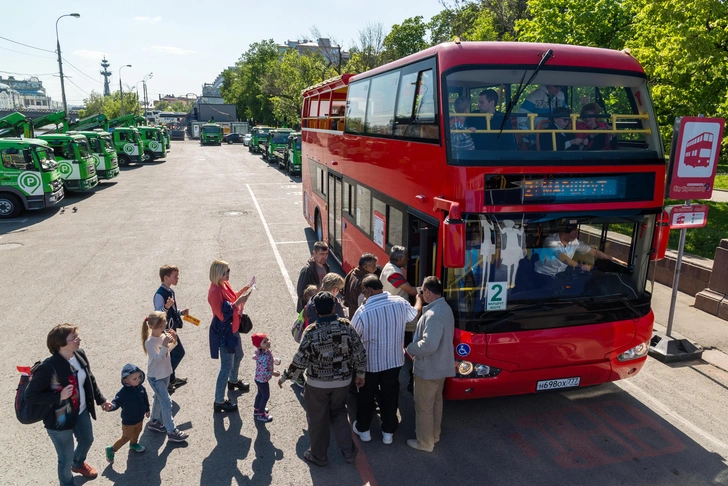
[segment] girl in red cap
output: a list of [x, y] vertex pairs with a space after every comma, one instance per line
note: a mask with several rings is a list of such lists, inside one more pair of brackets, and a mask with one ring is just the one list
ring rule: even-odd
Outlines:
[[254, 360], [256, 361], [255, 382], [258, 390], [254, 404], [254, 415], [255, 419], [265, 422], [272, 422], [272, 417], [268, 412], [266, 405], [270, 396], [269, 381], [272, 376], [280, 376], [279, 372], [274, 370], [274, 364], [279, 364], [280, 360], [274, 359], [270, 348], [271, 344], [270, 341], [265, 333], [256, 333], [251, 336], [253, 345], [257, 348], [254, 355]]

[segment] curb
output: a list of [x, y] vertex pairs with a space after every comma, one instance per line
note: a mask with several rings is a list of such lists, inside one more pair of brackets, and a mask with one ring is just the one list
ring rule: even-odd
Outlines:
[[[728, 373], [728, 354], [716, 348], [704, 348], [702, 355], [701, 360]], [[653, 325], [653, 331], [657, 331], [664, 334], [667, 329], [656, 321]], [[702, 346], [698, 343], [675, 332], [671, 333], [673, 338], [685, 338], [687, 339], [697, 346]], [[657, 360], [655, 358], [651, 358]]]

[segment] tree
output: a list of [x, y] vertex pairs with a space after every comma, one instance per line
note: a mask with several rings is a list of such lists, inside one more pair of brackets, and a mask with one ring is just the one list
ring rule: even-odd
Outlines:
[[519, 20], [516, 24], [516, 31], [519, 40], [529, 42], [541, 42], [558, 43], [618, 49], [622, 49], [627, 41], [633, 34], [633, 22], [636, 4], [635, 0], [531, 0], [529, 4], [531, 18]]
[[303, 99], [301, 93], [306, 88], [337, 75], [336, 71], [330, 62], [317, 53], [299, 54], [295, 49], [290, 49], [284, 55], [280, 63], [276, 64], [271, 72], [265, 77], [263, 87], [264, 91], [270, 98], [273, 108], [273, 114], [276, 120], [286, 122], [290, 125], [300, 124], [300, 117]]
[[342, 58], [341, 53], [342, 49], [339, 41], [329, 34], [328, 37], [323, 37], [319, 29], [314, 25], [310, 30], [313, 39], [316, 39], [318, 44], [318, 52], [326, 62], [327, 68], [331, 68], [335, 70], [337, 74], [342, 74]]
[[248, 50], [241, 57], [232, 70], [226, 70], [223, 74], [223, 83], [220, 90], [222, 96], [226, 103], [235, 104], [240, 117], [251, 119], [263, 123], [273, 123], [275, 119], [271, 100], [263, 89], [264, 80], [269, 73], [273, 71], [275, 63], [279, 62], [280, 54], [277, 44], [271, 39], [251, 44]]
[[182, 101], [175, 101], [170, 105], [169, 110], [173, 112], [179, 113], [184, 112], [188, 113], [191, 109], [191, 104], [187, 104]]
[[104, 113], [104, 105], [105, 97], [96, 91], [92, 91], [88, 98], [84, 99], [84, 109], [79, 110], [79, 117], [82, 118], [99, 114]]
[[454, 5], [444, 4], [445, 8], [431, 19], [428, 25], [430, 32], [430, 44], [435, 45], [445, 42], [449, 42], [458, 37], [467, 41], [466, 33], [473, 28], [480, 14], [481, 9], [479, 3], [472, 3], [458, 2]]
[[350, 51], [350, 60], [346, 67], [345, 71], [351, 73], [360, 73], [385, 64], [383, 41], [386, 35], [384, 31], [384, 25], [380, 22], [375, 23], [369, 22], [359, 33], [358, 44], [355, 44]]
[[423, 23], [423, 16], [416, 16], [405, 20], [400, 24], [393, 25], [391, 31], [383, 40], [383, 46], [385, 53], [386, 60], [391, 61], [399, 59], [418, 52], [428, 47], [426, 39], [427, 31], [427, 24]]
[[160, 100], [159, 102], [158, 100], [154, 106], [155, 111], [156, 110], [163, 111], [169, 111], [171, 106], [170, 102], [169, 102], [165, 100]]
[[[85, 109], [78, 111], [81, 118], [103, 113], [109, 119], [115, 118], [121, 116], [121, 105], [118, 91], [113, 92], [111, 95], [104, 97], [92, 90], [89, 98], [84, 99]], [[132, 91], [128, 85], [123, 96], [125, 114], [136, 114], [140, 115], [143, 112], [136, 93]]]
[[483, 40], [496, 41], [517, 40], [516, 24], [520, 20], [528, 17], [529, 0], [442, 0], [444, 10], [432, 18], [429, 24], [430, 32], [430, 41], [432, 45], [452, 40], [456, 37], [469, 41]]

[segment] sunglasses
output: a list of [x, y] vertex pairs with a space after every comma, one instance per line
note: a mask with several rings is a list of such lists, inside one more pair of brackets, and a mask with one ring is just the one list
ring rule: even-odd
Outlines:
[[224, 272], [223, 276], [224, 275], [226, 276], [230, 274], [230, 269], [228, 269]]

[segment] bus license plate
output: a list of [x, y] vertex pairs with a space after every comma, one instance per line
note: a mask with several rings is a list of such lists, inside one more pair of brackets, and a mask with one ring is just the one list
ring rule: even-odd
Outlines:
[[543, 391], [556, 389], [578, 387], [580, 383], [580, 377], [569, 378], [548, 380], [537, 381], [536, 391]]

